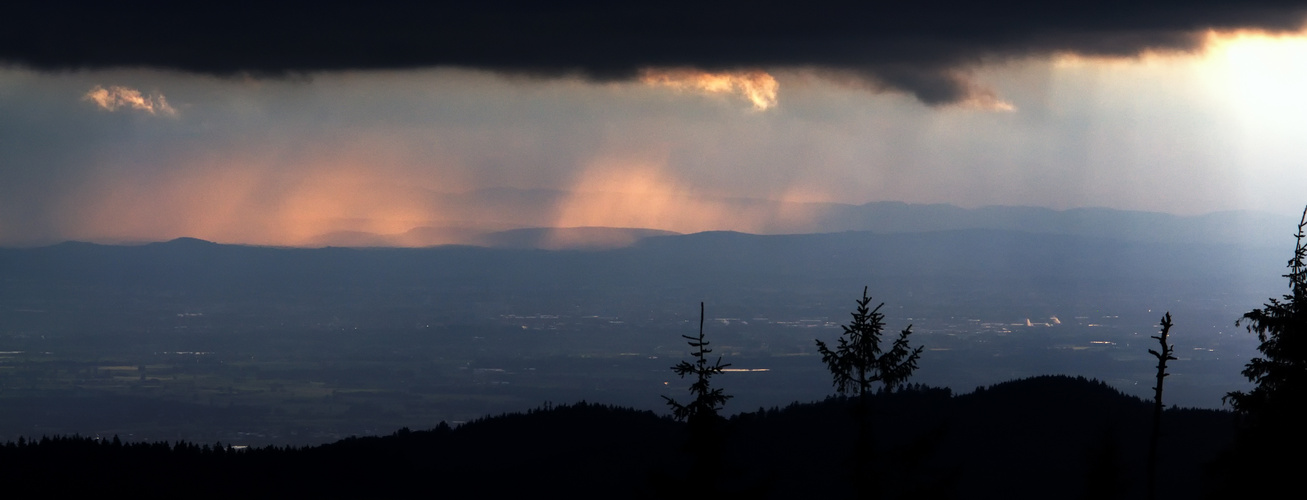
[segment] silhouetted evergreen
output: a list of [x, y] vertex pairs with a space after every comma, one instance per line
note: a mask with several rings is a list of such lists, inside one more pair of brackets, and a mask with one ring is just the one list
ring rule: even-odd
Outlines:
[[884, 323], [884, 315], [879, 312], [884, 303], [871, 310], [868, 306], [871, 300], [865, 287], [849, 325], [842, 325], [843, 335], [839, 338], [836, 349], [832, 350], [820, 339], [816, 340], [818, 350], [833, 376], [833, 384], [839, 393], [864, 397], [877, 382], [882, 383], [885, 390], [891, 391], [906, 381], [914, 370], [923, 348], [910, 349], [907, 338], [911, 333], [911, 325], [904, 329], [888, 351], [884, 351], [881, 346]]
[[722, 364], [720, 356], [713, 365], [708, 365], [707, 356], [712, 351], [706, 347], [710, 344], [704, 338], [704, 306], [701, 301], [701, 312], [698, 338], [682, 335], [695, 350], [691, 352], [696, 362], [681, 361], [671, 368], [679, 377], [684, 378], [689, 375], [693, 375], [695, 380], [688, 389], [694, 398], [688, 404], [682, 404], [667, 396], [663, 396], [676, 418], [688, 421], [692, 426], [716, 419], [723, 404], [732, 397], [725, 394], [721, 388], [710, 388], [710, 380], [712, 376], [722, 373], [730, 364]]
[[837, 393], [857, 395], [858, 403], [852, 410], [858, 425], [853, 453], [853, 476], [858, 496], [866, 498], [878, 496], [883, 487], [878, 479], [879, 469], [873, 465], [873, 436], [870, 430], [872, 412], [868, 399], [874, 384], [881, 383], [885, 393], [890, 393], [905, 382], [914, 370], [923, 348], [910, 349], [907, 338], [911, 333], [911, 325], [904, 329], [887, 352], [881, 345], [884, 326], [884, 315], [879, 312], [883, 302], [874, 309], [869, 308], [870, 299], [865, 286], [862, 298], [855, 301], [857, 305], [850, 324], [842, 326], [843, 332], [834, 351], [818, 338], [816, 343], [823, 360], [832, 374]]
[[663, 396], [676, 418], [687, 423], [688, 436], [684, 447], [692, 459], [683, 488], [705, 495], [719, 490], [718, 482], [725, 466], [721, 461], [722, 429], [722, 420], [718, 413], [725, 402], [731, 398], [720, 388], [711, 388], [711, 377], [722, 373], [730, 364], [723, 364], [720, 357], [710, 366], [707, 357], [712, 351], [704, 335], [704, 305], [701, 301], [701, 309], [698, 338], [682, 335], [693, 349], [694, 364], [683, 360], [671, 368], [680, 377], [693, 376], [694, 381], [688, 389], [694, 399], [684, 405], [669, 397]]
[[1295, 251], [1287, 266], [1290, 292], [1279, 299], [1271, 298], [1263, 307], [1244, 314], [1236, 325], [1246, 324], [1247, 331], [1257, 334], [1262, 357], [1252, 359], [1241, 373], [1257, 385], [1249, 392], [1237, 391], [1228, 393], [1223, 399], [1245, 418], [1245, 429], [1235, 447], [1215, 466], [1227, 476], [1222, 493], [1246, 496], [1278, 494], [1286, 488], [1298, 488], [1303, 461], [1299, 453], [1307, 444], [1307, 284], [1307, 208], [1297, 227]]
[[1307, 246], [1305, 230], [1307, 226], [1307, 210], [1305, 210], [1296, 235], [1297, 240], [1294, 255], [1288, 262], [1289, 273], [1283, 276], [1289, 279], [1290, 293], [1279, 299], [1271, 298], [1263, 307], [1244, 314], [1236, 325], [1246, 324], [1249, 332], [1256, 333], [1261, 344], [1258, 349], [1265, 357], [1250, 360], [1242, 374], [1258, 385], [1249, 392], [1235, 391], [1227, 394], [1225, 400], [1237, 411], [1248, 415], [1254, 425], [1267, 424], [1275, 425], [1300, 415], [1307, 387]]

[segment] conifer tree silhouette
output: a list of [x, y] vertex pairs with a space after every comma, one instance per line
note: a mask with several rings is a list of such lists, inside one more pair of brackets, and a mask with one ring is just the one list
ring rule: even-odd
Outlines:
[[1305, 230], [1307, 226], [1306, 208], [1297, 229], [1295, 254], [1288, 262], [1289, 273], [1282, 276], [1289, 279], [1290, 292], [1279, 299], [1271, 298], [1262, 308], [1253, 310], [1243, 315], [1236, 325], [1246, 324], [1249, 332], [1256, 333], [1261, 344], [1258, 349], [1264, 357], [1251, 359], [1241, 374], [1257, 385], [1250, 392], [1234, 391], [1227, 394], [1222, 401], [1229, 402], [1236, 411], [1249, 416], [1253, 425], [1269, 424], [1276, 426], [1283, 424], [1301, 426], [1301, 420], [1294, 416], [1304, 416], [1303, 399], [1307, 394], [1307, 244]]
[[1271, 298], [1263, 307], [1244, 314], [1235, 325], [1246, 325], [1249, 332], [1256, 333], [1260, 342], [1258, 349], [1262, 356], [1251, 360], [1241, 373], [1256, 385], [1251, 391], [1231, 391], [1222, 399], [1244, 417], [1245, 426], [1235, 444], [1223, 458], [1221, 466], [1226, 477], [1225, 492], [1213, 496], [1233, 494], [1243, 498], [1274, 497], [1301, 488], [1302, 460], [1293, 453], [1307, 447], [1307, 403], [1307, 323], [1307, 233], [1307, 210], [1305, 208], [1297, 230], [1294, 256], [1287, 263], [1290, 292], [1279, 299]]
[[1173, 326], [1169, 310], [1160, 321], [1161, 330], [1159, 335], [1150, 337], [1158, 340], [1161, 346], [1161, 352], [1151, 349], [1147, 351], [1158, 359], [1157, 372], [1157, 383], [1155, 387], [1154, 410], [1147, 467], [1147, 477], [1148, 499], [1156, 498], [1156, 486], [1157, 452], [1161, 429], [1161, 418], [1164, 408], [1162, 399], [1164, 378], [1170, 375], [1166, 371], [1166, 364], [1168, 360], [1177, 360], [1174, 356], [1174, 346], [1168, 343], [1169, 330]]
[[843, 332], [834, 351], [819, 339], [815, 341], [823, 361], [832, 373], [835, 389], [842, 394], [853, 394], [864, 400], [874, 384], [881, 383], [886, 391], [892, 391], [906, 381], [917, 367], [917, 362], [924, 347], [918, 347], [914, 350], [909, 347], [908, 337], [911, 333], [911, 324], [903, 330], [886, 353], [881, 346], [885, 315], [878, 313], [883, 303], [870, 310], [868, 306], [872, 299], [867, 294], [868, 289], [864, 286], [864, 291], [849, 325], [842, 325]]
[[690, 354], [695, 358], [695, 362], [682, 361], [671, 368], [681, 379], [692, 374], [695, 378], [689, 389], [694, 398], [688, 404], [683, 404], [667, 396], [663, 396], [677, 419], [685, 420], [693, 425], [702, 423], [702, 421], [715, 419], [725, 402], [732, 397], [719, 388], [711, 388], [710, 381], [712, 376], [722, 373], [724, 368], [731, 366], [730, 364], [722, 364], [720, 356], [712, 366], [708, 364], [707, 355], [713, 351], [708, 348], [709, 342], [704, 339], [704, 306], [701, 301], [701, 313], [698, 338], [682, 335], [695, 350]]
[[832, 351], [822, 340], [815, 340], [824, 362], [832, 373], [833, 383], [838, 393], [857, 395], [858, 401], [852, 410], [858, 430], [853, 459], [853, 483], [856, 495], [861, 498], [877, 498], [879, 494], [879, 472], [874, 465], [873, 440], [870, 425], [871, 406], [869, 397], [875, 384], [880, 383], [887, 394], [903, 384], [915, 369], [923, 347], [911, 348], [908, 341], [912, 325], [902, 330], [887, 352], [881, 347], [885, 316], [879, 312], [883, 302], [874, 309], [868, 308], [872, 298], [867, 295], [868, 288], [864, 287], [862, 298], [856, 301], [857, 305], [850, 324], [842, 326], [843, 333]]
[[681, 335], [694, 350], [691, 354], [695, 362], [681, 361], [671, 369], [682, 378], [693, 376], [695, 380], [688, 389], [694, 399], [683, 404], [667, 396], [663, 396], [676, 418], [687, 422], [688, 434], [685, 450], [693, 456], [695, 462], [688, 472], [687, 483], [684, 488], [699, 496], [707, 496], [718, 489], [717, 482], [724, 468], [720, 452], [722, 436], [718, 430], [720, 418], [718, 414], [722, 407], [732, 396], [726, 395], [721, 388], [711, 388], [710, 381], [712, 376], [722, 373], [731, 364], [723, 364], [720, 357], [710, 366], [707, 357], [712, 351], [707, 347], [709, 343], [704, 337], [704, 306], [701, 301], [699, 337]]

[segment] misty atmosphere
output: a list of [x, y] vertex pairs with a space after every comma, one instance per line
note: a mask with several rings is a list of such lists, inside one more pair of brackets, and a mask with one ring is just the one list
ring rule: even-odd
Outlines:
[[[830, 388], [812, 341], [838, 335], [861, 283], [870, 284], [891, 324], [912, 325], [929, 352], [913, 382], [961, 391], [1031, 375], [1062, 374], [1094, 377], [1129, 395], [1149, 396], [1153, 362], [1146, 353], [1163, 311], [1181, 319], [1175, 337], [1182, 347], [1168, 401], [1185, 407], [1220, 408], [1223, 394], [1247, 386], [1240, 369], [1255, 353], [1255, 338], [1232, 325], [1244, 310], [1281, 288], [1282, 247], [1154, 241], [1149, 234], [1107, 236], [971, 228], [914, 232], [855, 231], [804, 235], [763, 236], [726, 232], [650, 236], [615, 250], [539, 250], [526, 238], [506, 239], [506, 248], [459, 246], [423, 248], [280, 248], [220, 245], [190, 238], [130, 247], [69, 243], [46, 247], [0, 250], [5, 272], [6, 395], [38, 398], [4, 428], [8, 436], [75, 433], [135, 435], [150, 439], [202, 439], [247, 444], [309, 444], [530, 408], [543, 402], [594, 401], [659, 411], [662, 396], [682, 392], [666, 366], [688, 353], [679, 336], [693, 331], [694, 304], [703, 297], [717, 352], [741, 371], [727, 374], [736, 397], [729, 407], [742, 411], [822, 399]], [[100, 412], [60, 410], [59, 404], [101, 405], [108, 394], [180, 405], [171, 425], [148, 416], [142, 428], [127, 420], [96, 422]], [[1157, 217], [1151, 214], [1100, 212], [1074, 224], [1067, 212], [1031, 211], [1051, 228], [1099, 227], [1098, 219]], [[240, 428], [219, 418], [208, 428], [168, 428], [200, 424], [185, 411], [204, 413], [191, 405], [248, 413]], [[921, 218], [924, 227], [937, 207], [892, 206], [894, 219]], [[1163, 219], [1178, 225], [1199, 223], [1183, 218]]]
[[89, 493], [109, 485], [153, 497], [184, 487], [200, 496], [394, 497], [429, 491], [459, 497], [558, 494], [575, 497], [1192, 498], [1281, 494], [1304, 461], [1287, 451], [1304, 444], [1306, 259], [1307, 156], [1299, 123], [1307, 108], [1307, 3], [973, 4], [675, 5], [660, 10], [588, 3], [383, 4], [303, 10], [242, 3], [136, 11], [75, 2], [10, 6], [0, 18], [0, 479], [20, 493]]

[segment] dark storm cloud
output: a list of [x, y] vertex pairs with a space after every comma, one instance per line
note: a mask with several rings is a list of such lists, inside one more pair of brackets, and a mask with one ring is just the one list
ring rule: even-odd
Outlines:
[[125, 5], [108, 2], [45, 2], [5, 7], [0, 16], [0, 60], [45, 70], [123, 67], [151, 67], [211, 74], [279, 75], [333, 70], [457, 66], [540, 76], [579, 75], [598, 80], [629, 79], [648, 67], [692, 67], [710, 71], [746, 68], [806, 67], [843, 75], [875, 89], [907, 91], [928, 104], [944, 104], [974, 98], [979, 90], [966, 79], [966, 69], [988, 60], [1066, 52], [1085, 55], [1132, 56], [1148, 50], [1189, 50], [1199, 46], [1207, 29], [1297, 30], [1302, 26], [1307, 1], [1097, 0], [1062, 2], [1019, 0], [992, 2], [947, 0], [908, 2], [814, 2], [777, 6], [761, 2], [678, 3], [489, 1], [452, 3], [414, 2], [371, 2], [361, 5], [320, 2], [215, 2], [196, 6], [183, 2]]

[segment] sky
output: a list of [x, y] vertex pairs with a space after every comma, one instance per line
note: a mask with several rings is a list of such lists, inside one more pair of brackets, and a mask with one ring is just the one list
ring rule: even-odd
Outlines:
[[[1188, 215], [1237, 209], [1297, 215], [1306, 201], [1307, 38], [1305, 8], [1290, 2], [927, 2], [910, 5], [872, 3], [849, 11], [837, 2], [761, 9], [745, 3], [686, 9], [570, 2], [547, 6], [506, 1], [434, 10], [397, 1], [362, 11], [343, 6], [301, 10], [231, 3], [210, 12], [171, 6], [135, 11], [73, 1], [16, 7], [0, 24], [0, 245], [21, 246], [72, 240], [111, 242], [156, 241], [187, 236], [228, 243], [311, 245], [333, 231], [397, 234], [423, 227], [495, 230], [532, 226], [642, 227], [683, 232], [721, 229], [757, 232], [786, 209], [742, 213], [724, 199], [745, 198], [795, 203], [903, 202], [1142, 210]], [[554, 189], [546, 208], [513, 202], [542, 193]]]

